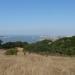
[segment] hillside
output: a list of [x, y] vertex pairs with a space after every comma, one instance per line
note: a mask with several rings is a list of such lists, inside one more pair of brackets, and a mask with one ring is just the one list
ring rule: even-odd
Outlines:
[[75, 57], [64, 57], [52, 56], [48, 56], [48, 57], [35, 54], [27, 54], [24, 56], [25, 55], [20, 56], [22, 55], [13, 56], [9, 56], [3, 55], [0, 54], [0, 75], [75, 75]]
[[[75, 75], [75, 36], [71, 37], [66, 37], [58, 39], [55, 41], [50, 40], [46, 40], [38, 41], [39, 42], [28, 44], [30, 43], [24, 42], [9, 42], [2, 44], [2, 42], [1, 40], [0, 46], [1, 50], [0, 48], [0, 75]], [[5, 54], [6, 52], [6, 56]]]

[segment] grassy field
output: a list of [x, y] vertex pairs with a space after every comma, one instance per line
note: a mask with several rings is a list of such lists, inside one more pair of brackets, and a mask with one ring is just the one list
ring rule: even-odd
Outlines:
[[43, 56], [35, 54], [27, 54], [24, 56], [25, 55], [10, 56], [6, 56], [2, 54], [4, 53], [0, 52], [0, 75], [75, 75], [75, 57], [65, 57], [51, 56]]

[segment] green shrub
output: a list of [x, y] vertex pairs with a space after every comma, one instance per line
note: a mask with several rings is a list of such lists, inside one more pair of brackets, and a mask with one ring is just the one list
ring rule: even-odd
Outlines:
[[51, 40], [45, 40], [34, 43], [30, 44], [25, 47], [25, 50], [29, 52], [30, 53], [40, 53], [43, 54], [41, 53], [48, 54], [58, 55], [56, 54], [61, 55], [65, 55], [72, 56], [73, 55], [74, 57], [75, 53], [75, 37], [74, 36], [72, 37], [66, 37], [58, 39], [57, 40], [52, 42]]
[[15, 49], [10, 49], [6, 51], [5, 54], [8, 55], [17, 55], [17, 52], [19, 52]]
[[71, 55], [75, 56], [75, 36], [71, 36], [73, 37], [65, 37], [58, 39], [54, 41], [48, 40], [44, 40], [29, 44], [25, 42], [10, 42], [3, 44], [3, 48], [10, 49], [12, 50], [7, 50], [6, 53], [8, 55], [16, 55], [17, 54], [17, 50], [13, 49], [10, 48], [21, 47], [25, 49], [23, 51], [25, 55], [25, 52], [34, 53], [47, 54], [49, 54], [58, 55], [56, 54], [60, 55], [64, 55], [73, 56]]
[[3, 44], [2, 43], [2, 48], [7, 49], [18, 47], [23, 47], [29, 44], [27, 42], [23, 42], [17, 41], [15, 42], [7, 42]]

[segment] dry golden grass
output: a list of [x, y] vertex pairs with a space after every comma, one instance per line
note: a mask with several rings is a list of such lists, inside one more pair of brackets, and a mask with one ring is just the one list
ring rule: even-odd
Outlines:
[[22, 55], [18, 56], [20, 55], [14, 56], [6, 56], [2, 54], [0, 54], [0, 75], [75, 75], [75, 57], [62, 57], [52, 56], [48, 56], [48, 57], [35, 54], [26, 54], [25, 56], [23, 55]]

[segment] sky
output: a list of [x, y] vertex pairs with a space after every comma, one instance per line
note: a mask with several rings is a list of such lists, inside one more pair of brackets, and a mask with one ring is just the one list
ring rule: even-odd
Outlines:
[[70, 36], [71, 35], [75, 35], [75, 0], [0, 0], [0, 35], [11, 35], [9, 34], [14, 35], [55, 35], [59, 36], [62, 35], [66, 35]]

